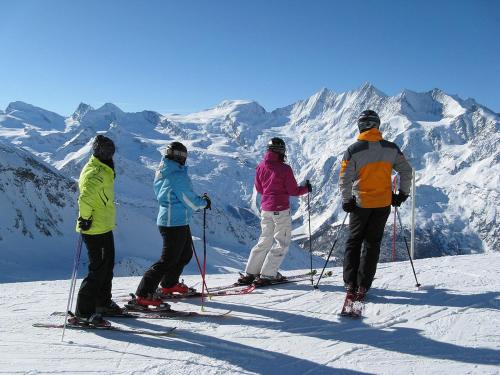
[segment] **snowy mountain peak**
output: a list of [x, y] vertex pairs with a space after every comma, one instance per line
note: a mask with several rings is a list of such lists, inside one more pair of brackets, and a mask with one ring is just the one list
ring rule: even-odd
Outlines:
[[292, 117], [296, 118], [298, 122], [320, 117], [331, 109], [334, 105], [338, 95], [334, 92], [326, 88], [323, 88], [308, 98], [300, 101], [290, 106], [276, 110], [275, 113], [281, 115], [286, 115], [288, 111]]
[[331, 103], [336, 98], [337, 94], [327, 88], [323, 88], [311, 96], [308, 100], [309, 102], [313, 102], [317, 104]]
[[14, 121], [18, 121], [22, 124], [18, 127], [26, 126], [27, 125], [37, 127], [44, 130], [49, 130], [53, 129], [60, 130], [64, 129], [65, 125], [65, 118], [55, 113], [32, 105], [21, 101], [10, 102], [5, 111], [6, 115], [10, 117]]
[[38, 112], [49, 113], [53, 115], [60, 116], [53, 112], [51, 112], [46, 110], [28, 103], [21, 101], [16, 101], [9, 103], [5, 111], [8, 114], [10, 114], [17, 111], [24, 112]]
[[10, 102], [6, 108], [5, 111], [7, 114], [11, 114], [16, 111], [35, 110], [39, 109], [38, 108], [30, 104], [20, 101], [13, 101], [15, 102]]
[[71, 117], [75, 120], [78, 121], [82, 119], [89, 111], [93, 111], [94, 109], [93, 107], [85, 103], [81, 102], [78, 106], [74, 113], [73, 113]]
[[368, 82], [365, 82], [362, 86], [355, 90], [353, 91], [355, 92], [360, 96], [367, 95], [372, 96], [370, 95], [375, 95], [381, 97], [386, 97], [387, 95], [377, 88], [372, 84]]
[[222, 119], [227, 120], [232, 124], [228, 125], [231, 127], [235, 126], [235, 122], [246, 122], [249, 120], [253, 120], [260, 119], [268, 114], [266, 110], [261, 105], [255, 101], [247, 100], [225, 100], [214, 107], [190, 114], [186, 115], [169, 114], [164, 116], [166, 119], [177, 122], [204, 123], [212, 123], [214, 120], [218, 125]]
[[258, 102], [249, 100], [225, 100], [215, 107], [215, 109], [223, 111], [227, 111], [229, 113], [236, 112], [249, 114], [253, 113], [258, 114], [266, 113], [266, 111]]
[[404, 90], [398, 97], [401, 104], [401, 110], [405, 113], [409, 114], [411, 118], [417, 121], [433, 121], [440, 117], [449, 118], [456, 118], [464, 114], [467, 109], [463, 100], [455, 96], [450, 95], [439, 89], [433, 89], [433, 90], [421, 93], [417, 93], [410, 90]]
[[104, 104], [96, 110], [96, 112], [105, 113], [109, 113], [120, 114], [120, 115], [124, 113], [119, 107], [112, 103], [106, 103]]

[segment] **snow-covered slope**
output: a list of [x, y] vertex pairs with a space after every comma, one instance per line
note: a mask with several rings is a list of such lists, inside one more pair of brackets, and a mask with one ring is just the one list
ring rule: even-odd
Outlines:
[[[334, 277], [325, 280], [317, 292], [307, 282], [257, 290], [250, 295], [214, 298], [206, 302], [206, 312], [232, 310], [230, 317], [223, 319], [210, 318], [185, 320], [134, 320], [112, 319], [115, 325], [160, 331], [168, 327], [177, 327], [176, 334], [168, 337], [154, 337], [112, 332], [94, 332], [66, 331], [65, 342], [61, 342], [61, 330], [32, 328], [34, 322], [62, 322], [62, 317], [48, 317], [53, 310], [65, 310], [69, 280], [38, 283], [0, 284], [0, 342], [2, 349], [0, 368], [2, 373], [115, 374], [426, 374], [498, 374], [500, 366], [500, 339], [497, 331], [500, 326], [500, 253], [416, 260], [415, 264], [422, 289], [416, 290], [409, 262], [387, 263], [380, 266], [367, 303], [364, 320], [352, 320], [338, 316], [344, 296], [339, 268], [333, 269]], [[135, 290], [140, 278], [131, 277], [114, 279], [114, 298], [122, 304], [128, 292]], [[237, 275], [208, 275], [208, 286], [230, 283]], [[176, 309], [199, 311], [199, 299], [173, 304]], [[199, 284], [199, 278], [189, 277], [187, 282]]]
[[[59, 117], [46, 114], [44, 110], [19, 102], [11, 104], [0, 117], [0, 138], [31, 151], [65, 175], [76, 179], [89, 154], [91, 138], [100, 131], [114, 139], [117, 145], [117, 175], [116, 186], [120, 220], [141, 224], [135, 230], [133, 225], [120, 224], [115, 234], [124, 241], [118, 251], [118, 259], [132, 254], [123, 270], [142, 269], [140, 265], [158, 252], [159, 240], [154, 224], [157, 207], [152, 191], [151, 182], [162, 149], [173, 139], [185, 142], [189, 150], [188, 163], [196, 191], [210, 193], [214, 208], [208, 217], [208, 241], [211, 246], [228, 250], [241, 260], [245, 258], [259, 233], [258, 204], [253, 187], [254, 170], [270, 137], [279, 136], [287, 141], [288, 159], [300, 182], [310, 179], [315, 189], [311, 197], [311, 213], [314, 249], [318, 254], [328, 252], [344, 216], [340, 206], [338, 190], [338, 173], [342, 155], [347, 146], [354, 142], [357, 134], [356, 119], [361, 111], [370, 107], [381, 115], [383, 136], [398, 143], [416, 169], [417, 183], [417, 257], [423, 257], [499, 250], [498, 208], [500, 175], [499, 115], [470, 99], [464, 100], [437, 89], [420, 94], [407, 90], [395, 96], [387, 96], [369, 83], [353, 91], [338, 93], [325, 89], [302, 101], [268, 112], [254, 101], [228, 100], [213, 108], [187, 115], [161, 114], [149, 111], [128, 114], [109, 102], [97, 109], [82, 103], [61, 125]], [[307, 237], [307, 200], [292, 198], [296, 243], [291, 252], [297, 255], [296, 246]], [[381, 260], [389, 260], [391, 252], [391, 237], [386, 235]], [[407, 238], [410, 204], [405, 204], [401, 211]], [[201, 215], [197, 215], [192, 226], [195, 236], [202, 237]], [[406, 251], [400, 237], [398, 241], [398, 259], [405, 259]], [[343, 248], [340, 244], [334, 252], [335, 259], [341, 259]], [[341, 245], [346, 232], [342, 230], [339, 241]], [[387, 230], [391, 232], [392, 215]], [[135, 241], [127, 241], [130, 235]]]
[[0, 192], [1, 196], [0, 205], [0, 242], [1, 252], [0, 267], [2, 274], [0, 281], [11, 280], [35, 279], [47, 274], [48, 270], [54, 270], [54, 277], [64, 277], [59, 266], [62, 262], [68, 263], [72, 256], [69, 246], [69, 233], [74, 232], [75, 200], [77, 187], [75, 182], [62, 175], [59, 171], [40, 160], [31, 153], [12, 146], [0, 141]]

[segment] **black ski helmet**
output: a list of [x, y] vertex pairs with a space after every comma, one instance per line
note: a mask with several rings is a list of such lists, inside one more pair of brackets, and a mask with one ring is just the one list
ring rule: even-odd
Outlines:
[[92, 145], [92, 149], [93, 155], [97, 158], [101, 160], [112, 160], [113, 156], [115, 152], [115, 145], [111, 139], [103, 135], [100, 134], [95, 137]]
[[363, 132], [370, 129], [374, 128], [378, 129], [380, 125], [380, 119], [378, 115], [375, 111], [371, 110], [365, 110], [359, 115], [358, 120], [358, 128], [360, 132]]
[[281, 138], [275, 137], [268, 142], [267, 149], [277, 153], [283, 156], [285, 155], [286, 151], [286, 147], [285, 143]]
[[167, 159], [175, 161], [184, 166], [187, 158], [187, 149], [182, 143], [174, 141], [174, 142], [170, 143], [167, 147], [165, 155]]

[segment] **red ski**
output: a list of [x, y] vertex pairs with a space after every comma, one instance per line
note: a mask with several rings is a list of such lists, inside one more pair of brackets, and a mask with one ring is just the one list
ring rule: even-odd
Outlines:
[[[237, 295], [250, 294], [255, 289], [255, 285], [248, 285], [246, 286], [234, 286], [229, 289], [219, 290], [214, 290], [216, 291], [211, 290], [207, 293], [205, 292], [203, 296], [206, 297], [215, 297]], [[201, 297], [203, 293], [196, 291], [192, 291], [186, 294], [174, 294], [160, 295], [161, 298], [165, 300], [190, 298], [197, 297]]]
[[345, 298], [343, 307], [341, 311], [340, 315], [353, 318], [361, 318], [364, 311], [364, 307], [365, 293], [359, 293], [347, 292]]
[[341, 316], [352, 316], [353, 306], [356, 297], [354, 293], [352, 292], [347, 292], [346, 295], [342, 309], [340, 313]]

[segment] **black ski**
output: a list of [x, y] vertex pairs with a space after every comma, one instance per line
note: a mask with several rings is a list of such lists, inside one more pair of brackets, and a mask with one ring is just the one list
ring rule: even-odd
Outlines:
[[[149, 309], [135, 310], [126, 308], [123, 313], [102, 314], [103, 317], [110, 318], [124, 318], [147, 319], [172, 319], [193, 318], [200, 317], [215, 318], [228, 317], [231, 312], [231, 309], [222, 313], [199, 312], [191, 311], [165, 310], [159, 310]], [[65, 312], [57, 311], [51, 314], [51, 316], [65, 316]]]
[[[110, 326], [83, 325], [68, 324], [67, 322], [66, 327], [67, 329], [84, 330], [90, 330], [113, 331], [125, 333], [145, 335], [156, 336], [167, 336], [172, 334], [177, 327], [167, 327], [165, 331], [149, 331], [131, 328], [124, 328], [112, 325]], [[45, 328], [51, 328], [62, 329], [64, 326], [64, 324], [42, 323], [34, 323], [32, 327]]]

